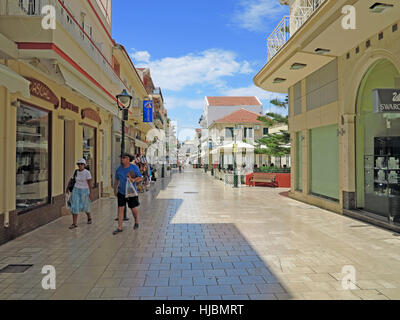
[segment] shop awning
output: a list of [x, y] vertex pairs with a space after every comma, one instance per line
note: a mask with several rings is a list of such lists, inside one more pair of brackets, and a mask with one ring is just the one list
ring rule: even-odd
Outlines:
[[[239, 142], [235, 144], [237, 144], [237, 148], [239, 149], [254, 150], [255, 148], [254, 146], [243, 142]], [[219, 148], [221, 149], [228, 150], [228, 151], [233, 149], [233, 147], [234, 143], [232, 141], [232, 143], [225, 145]]]
[[63, 77], [65, 81], [65, 84], [85, 97], [90, 100], [91, 100], [100, 107], [115, 115], [119, 113], [115, 103], [115, 106], [110, 98], [104, 95], [98, 90], [91, 87], [87, 82], [82, 79], [72, 71], [71, 71], [64, 66], [60, 64], [58, 64]]
[[142, 141], [137, 139], [135, 139], [135, 146], [138, 147], [146, 149], [148, 148], [148, 145]]
[[11, 69], [4, 65], [0, 64], [0, 86], [5, 86], [10, 92], [15, 93], [19, 92], [23, 95], [22, 96], [26, 98], [30, 98], [30, 92], [29, 88], [30, 86], [30, 82]]

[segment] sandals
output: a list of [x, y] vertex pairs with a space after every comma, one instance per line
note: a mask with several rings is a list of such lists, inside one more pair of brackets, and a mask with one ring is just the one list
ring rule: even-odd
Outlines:
[[118, 229], [114, 231], [113, 234], [114, 235], [116, 235], [123, 232], [123, 230]]
[[76, 224], [72, 224], [69, 228], [70, 230], [74, 229], [78, 227]]

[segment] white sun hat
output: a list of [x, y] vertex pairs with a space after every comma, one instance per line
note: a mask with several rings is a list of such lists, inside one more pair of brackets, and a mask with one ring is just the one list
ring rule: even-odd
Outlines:
[[78, 160], [77, 163], [78, 164], [85, 164], [86, 165], [87, 164], [85, 159], [83, 158], [82, 158]]

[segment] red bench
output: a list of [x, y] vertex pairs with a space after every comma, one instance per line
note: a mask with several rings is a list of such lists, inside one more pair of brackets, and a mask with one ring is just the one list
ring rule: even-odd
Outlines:
[[278, 185], [276, 181], [276, 174], [274, 173], [253, 173], [253, 174], [250, 180], [250, 186], [255, 186], [257, 182], [260, 183], [266, 183], [270, 184], [274, 187], [278, 187]]

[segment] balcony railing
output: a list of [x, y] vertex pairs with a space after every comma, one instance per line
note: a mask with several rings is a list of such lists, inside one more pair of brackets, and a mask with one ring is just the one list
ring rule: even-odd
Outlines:
[[102, 44], [96, 44], [92, 38], [82, 27], [76, 20], [67, 5], [60, 0], [7, 0], [5, 16], [42, 16], [42, 8], [47, 5], [52, 5], [56, 10], [56, 19], [63, 27], [75, 40], [79, 45], [94, 61], [105, 73], [112, 82], [122, 87], [126, 87], [123, 82], [114, 70], [111, 64], [99, 48]]
[[267, 60], [270, 61], [299, 29], [300, 29], [311, 16], [326, 0], [297, 0], [293, 5], [291, 9], [291, 15], [283, 18], [271, 34], [267, 39]]
[[105, 16], [108, 23], [111, 24], [111, 18], [108, 13], [108, 8], [105, 7], [102, 0], [96, 0], [97, 3], [103, 15]]

